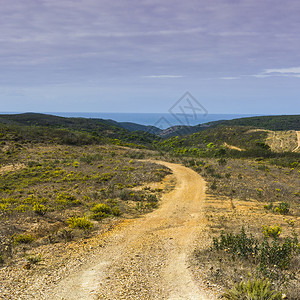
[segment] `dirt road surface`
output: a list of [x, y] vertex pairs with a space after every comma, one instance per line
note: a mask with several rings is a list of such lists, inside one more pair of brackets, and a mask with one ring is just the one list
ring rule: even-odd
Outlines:
[[244, 151], [246, 150], [232, 145], [230, 145], [225, 142], [224, 141], [224, 146], [230, 149], [240, 151]]
[[26, 166], [23, 164], [17, 164], [13, 165], [8, 165], [0, 167], [0, 173], [11, 172], [9, 171], [14, 171], [25, 168]]
[[204, 230], [205, 219], [202, 207], [205, 196], [205, 183], [201, 176], [192, 170], [179, 165], [163, 162], [158, 162], [172, 169], [176, 182], [175, 189], [163, 196], [159, 209], [138, 219], [127, 221], [106, 238], [106, 246], [98, 250], [98, 254], [74, 273], [57, 284], [45, 298], [50, 299], [63, 299], [67, 300], [84, 299], [205, 299], [215, 299], [212, 293], [204, 288], [199, 281], [195, 280], [189, 266], [188, 259], [195, 247], [196, 242], [201, 241], [201, 234]]
[[300, 131], [296, 131], [297, 136], [298, 146], [291, 152], [296, 152], [300, 147]]

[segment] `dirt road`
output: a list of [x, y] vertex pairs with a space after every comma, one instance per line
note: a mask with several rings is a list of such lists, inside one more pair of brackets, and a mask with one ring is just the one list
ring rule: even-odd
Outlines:
[[13, 165], [8, 165], [0, 167], [0, 173], [11, 172], [9, 171], [14, 171], [25, 168], [26, 166], [23, 164], [17, 164]]
[[205, 195], [205, 183], [201, 176], [190, 169], [179, 165], [163, 162], [159, 162], [172, 170], [176, 179], [176, 188], [169, 193], [164, 195], [159, 209], [141, 218], [126, 222], [106, 238], [106, 246], [98, 250], [98, 254], [71, 276], [61, 281], [51, 292], [47, 299], [139, 299], [213, 299], [215, 298], [202, 288], [200, 282], [196, 282], [189, 268], [188, 259], [204, 229], [205, 220], [202, 205]]
[[297, 136], [298, 146], [291, 152], [296, 152], [300, 147], [300, 131], [296, 131]]

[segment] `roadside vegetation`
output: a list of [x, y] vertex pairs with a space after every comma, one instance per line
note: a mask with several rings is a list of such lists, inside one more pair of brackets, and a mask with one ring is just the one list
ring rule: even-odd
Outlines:
[[[76, 146], [17, 143], [11, 141], [2, 143], [1, 162], [6, 164], [0, 165], [0, 215], [1, 220], [0, 235], [1, 240], [0, 247], [1, 263], [12, 261], [16, 255], [24, 255], [43, 244], [69, 241], [90, 236], [98, 232], [101, 228], [103, 222], [113, 222], [119, 218], [132, 218], [156, 208], [162, 191], [149, 188], [141, 188], [152, 182], [159, 182], [170, 172], [167, 168], [151, 163], [136, 160], [132, 157], [144, 157], [146, 153], [113, 145], [101, 146], [94, 145]], [[3, 165], [11, 166], [12, 170], [1, 171]], [[17, 165], [22, 166], [14, 170]]]
[[[225, 299], [244, 299], [246, 286], [255, 280], [269, 282], [269, 287], [279, 298], [279, 292], [288, 299], [299, 299], [300, 295], [299, 283], [299, 264], [300, 260], [299, 231], [299, 225], [300, 211], [299, 207], [300, 195], [300, 181], [299, 154], [288, 156], [283, 159], [279, 158], [259, 157], [231, 158], [224, 150], [223, 155], [215, 157], [204, 157], [173, 155], [171, 159], [175, 162], [182, 162], [203, 176], [207, 182], [207, 189], [206, 214], [208, 222], [208, 234], [211, 241], [209, 248], [198, 247], [194, 254], [193, 262], [207, 282], [228, 288]], [[231, 295], [238, 290], [242, 292], [235, 298]]]

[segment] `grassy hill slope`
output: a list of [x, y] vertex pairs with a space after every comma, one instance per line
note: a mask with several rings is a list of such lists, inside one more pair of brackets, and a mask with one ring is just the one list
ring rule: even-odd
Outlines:
[[175, 126], [167, 129], [159, 133], [160, 137], [167, 138], [173, 136], [182, 135], [186, 135], [198, 132], [203, 131], [209, 128], [216, 128], [222, 126], [245, 126], [249, 127], [262, 129], [276, 131], [286, 131], [291, 130], [300, 131], [300, 115], [282, 115], [280, 116], [265, 116], [253, 117], [241, 118], [230, 120], [223, 120], [210, 122], [193, 126]]
[[52, 141], [58, 143], [79, 145], [97, 143], [106, 143], [113, 142], [113, 140], [119, 140], [123, 142], [144, 145], [152, 143], [154, 135], [141, 131], [136, 131], [132, 132], [119, 126], [117, 122], [99, 119], [73, 118], [67, 118], [50, 115], [33, 113], [24, 113], [26, 114], [4, 115], [0, 115], [0, 131], [2, 135], [2, 140], [6, 135], [6, 138], [12, 137], [16, 140], [23, 140], [32, 142], [37, 141]]

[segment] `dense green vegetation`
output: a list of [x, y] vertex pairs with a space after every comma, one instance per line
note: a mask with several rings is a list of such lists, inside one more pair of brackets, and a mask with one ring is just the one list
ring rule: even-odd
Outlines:
[[16, 141], [29, 142], [48, 142], [73, 145], [100, 144], [118, 144], [127, 146], [131, 144], [140, 145], [150, 145], [156, 136], [143, 131], [134, 131], [132, 132], [121, 127], [119, 123], [107, 120], [79, 118], [66, 118], [42, 114], [28, 113], [16, 115], [0, 115], [0, 139], [4, 140], [10, 138]]
[[193, 126], [175, 126], [160, 133], [159, 134], [163, 137], [167, 138], [167, 137], [193, 134], [201, 131], [205, 131], [209, 128], [229, 127], [236, 126], [244, 126], [254, 128], [258, 128], [267, 130], [280, 131], [294, 130], [299, 131], [300, 129], [300, 115], [283, 115], [281, 116], [263, 116], [243, 118], [236, 119], [230, 120], [223, 120], [210, 122]]
[[264, 116], [254, 117], [242, 118], [217, 122], [218, 125], [227, 126], [249, 126], [269, 130], [279, 131], [284, 130], [293, 130], [300, 131], [300, 115], [281, 115], [279, 116]]

